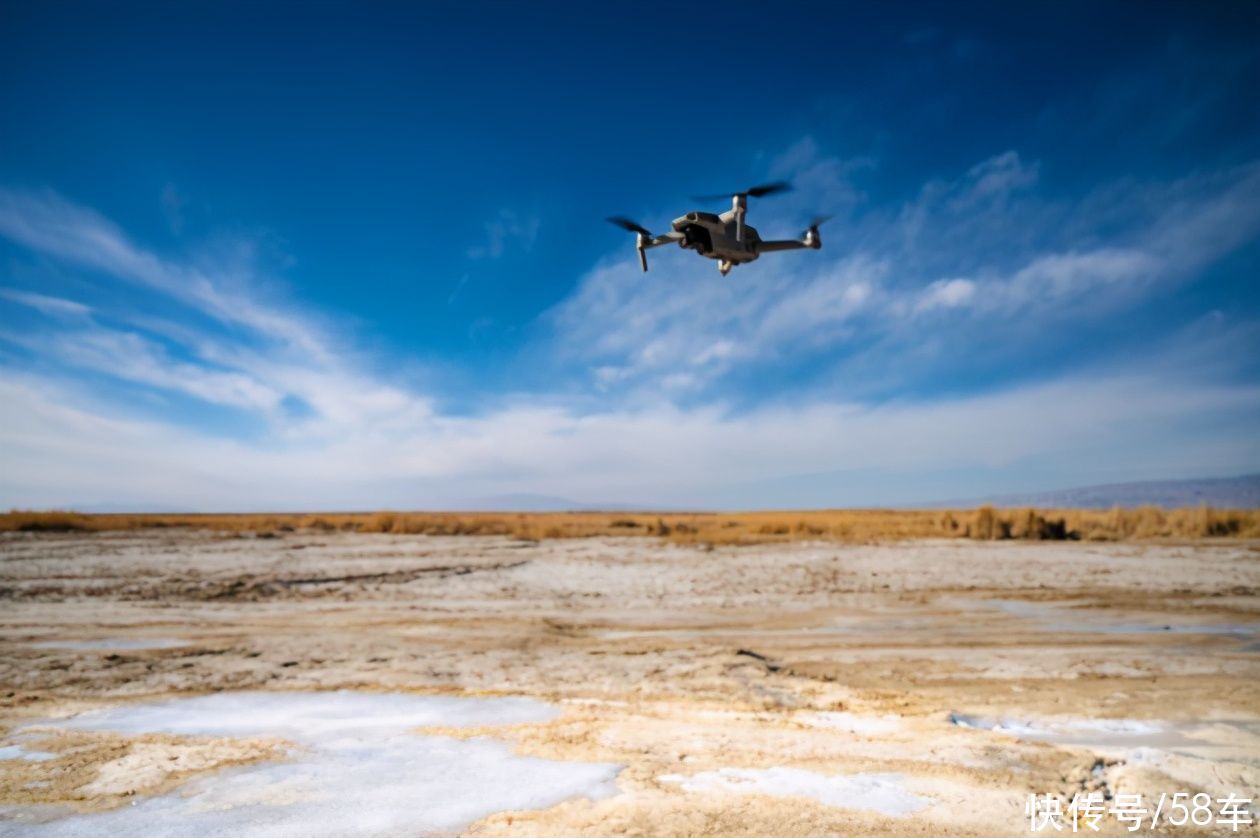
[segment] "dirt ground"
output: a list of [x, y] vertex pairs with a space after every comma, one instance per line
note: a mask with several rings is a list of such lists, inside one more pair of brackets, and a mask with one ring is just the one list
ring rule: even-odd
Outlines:
[[[43, 754], [37, 759], [0, 759], [0, 804], [9, 813], [50, 803], [82, 812], [105, 811], [232, 766], [275, 758], [280, 741], [43, 729], [38, 724], [107, 705], [236, 690], [347, 690], [531, 696], [563, 708], [553, 722], [436, 731], [460, 737], [491, 733], [524, 754], [553, 759], [618, 763], [617, 794], [598, 801], [574, 800], [540, 811], [496, 813], [467, 827], [476, 835], [663, 834], [1029, 834], [1028, 794], [1142, 794], [1147, 801], [1177, 792], [1260, 797], [1260, 546], [1253, 542], [1124, 544], [939, 541], [867, 545], [799, 544], [702, 549], [638, 538], [517, 541], [508, 538], [289, 533], [272, 539], [161, 530], [88, 535], [6, 534], [0, 538], [0, 748], [13, 743]], [[916, 811], [894, 814], [700, 781], [724, 769], [799, 769], [821, 775], [888, 775], [928, 803]], [[1126, 832], [1108, 816], [1102, 832]]]

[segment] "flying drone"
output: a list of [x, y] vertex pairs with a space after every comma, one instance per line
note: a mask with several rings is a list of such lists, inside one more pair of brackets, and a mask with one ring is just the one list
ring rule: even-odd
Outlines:
[[[619, 216], [609, 217], [608, 221], [636, 235], [636, 248], [643, 271], [648, 271], [646, 249], [674, 243], [708, 258], [717, 260], [720, 273], [724, 276], [736, 265], [755, 261], [762, 253], [806, 248], [821, 249], [821, 240], [818, 229], [827, 217], [816, 217], [799, 239], [781, 240], [762, 240], [756, 229], [745, 222], [749, 197], [761, 197], [790, 190], [791, 186], [783, 181], [751, 187], [745, 191], [733, 193], [731, 209], [720, 214], [693, 210], [672, 221], [672, 231], [656, 236], [632, 220]], [[728, 195], [712, 195], [693, 198], [698, 201], [723, 200]]]

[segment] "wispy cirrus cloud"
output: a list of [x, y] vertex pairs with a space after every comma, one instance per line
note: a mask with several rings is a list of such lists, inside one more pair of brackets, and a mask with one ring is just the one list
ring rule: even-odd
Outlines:
[[10, 288], [0, 287], [0, 297], [29, 307], [49, 316], [64, 317], [81, 317], [87, 315], [92, 310], [89, 306], [75, 301], [53, 296]]
[[168, 261], [133, 243], [120, 228], [94, 211], [71, 203], [50, 191], [34, 192], [0, 189], [0, 235], [32, 250], [142, 286], [186, 304], [223, 323], [241, 326], [297, 349], [327, 357], [328, 344], [308, 322], [259, 301], [249, 280], [233, 276], [234, 268], [224, 266], [212, 273], [192, 263]]
[[139, 333], [90, 326], [80, 329], [26, 333], [0, 332], [0, 338], [23, 348], [47, 361], [163, 390], [181, 393], [210, 404], [269, 414], [278, 408], [284, 394], [248, 372], [215, 368], [207, 363], [183, 361], [175, 358], [159, 343]]
[[509, 245], [514, 245], [526, 253], [531, 249], [537, 237], [541, 224], [541, 219], [535, 215], [522, 215], [511, 209], [503, 209], [491, 220], [484, 225], [485, 238], [484, 242], [469, 247], [466, 252], [469, 258], [475, 260], [502, 258]]

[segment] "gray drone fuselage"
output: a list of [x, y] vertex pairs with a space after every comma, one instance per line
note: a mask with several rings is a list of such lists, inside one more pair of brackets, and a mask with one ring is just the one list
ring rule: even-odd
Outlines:
[[747, 197], [782, 191], [791, 187], [783, 182], [754, 188], [733, 195], [731, 209], [720, 214], [695, 210], [673, 219], [671, 232], [655, 236], [640, 224], [623, 217], [610, 217], [610, 222], [636, 234], [636, 247], [643, 271], [648, 271], [646, 250], [673, 243], [718, 262], [719, 271], [725, 276], [735, 265], [754, 262], [762, 253], [805, 248], [818, 250], [822, 245], [818, 227], [826, 217], [817, 217], [799, 239], [762, 240], [756, 229], [746, 223]]
[[753, 261], [759, 256], [760, 238], [755, 228], [747, 224], [743, 226], [742, 240], [737, 239], [735, 212], [731, 210], [721, 214], [698, 211], [693, 211], [673, 220], [671, 225], [675, 233], [683, 234], [678, 244], [685, 249], [689, 249], [709, 258], [728, 262], [734, 265]]
[[740, 224], [739, 213], [743, 208], [738, 198], [731, 210], [718, 214], [700, 211], [692, 211], [671, 221], [673, 232], [656, 240], [667, 237], [677, 240], [680, 247], [692, 250], [708, 258], [718, 260], [721, 273], [725, 275], [733, 266], [755, 261], [762, 253], [802, 248], [819, 249], [822, 243], [816, 226], [811, 226], [800, 239], [765, 241], [761, 239], [756, 229], [746, 223]]

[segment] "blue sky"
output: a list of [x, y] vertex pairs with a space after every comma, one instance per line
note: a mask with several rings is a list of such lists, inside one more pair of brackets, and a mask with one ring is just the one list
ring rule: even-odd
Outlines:
[[[880, 4], [724, 5], [720, 21], [675, 5], [603, 8], [589, 4], [6, 4], [0, 25], [0, 506], [101, 505], [211, 510], [457, 506], [522, 493], [647, 506], [748, 507], [896, 504], [1127, 480], [1225, 475], [1260, 470], [1260, 102], [1260, 12], [1254, 4]], [[651, 252], [652, 272], [640, 274], [630, 238], [601, 219], [625, 213], [658, 230], [706, 194], [782, 177], [795, 191], [753, 202], [749, 219], [766, 235], [795, 235], [815, 213], [830, 213], [822, 250], [775, 254], [720, 278], [712, 262], [670, 247]]]

